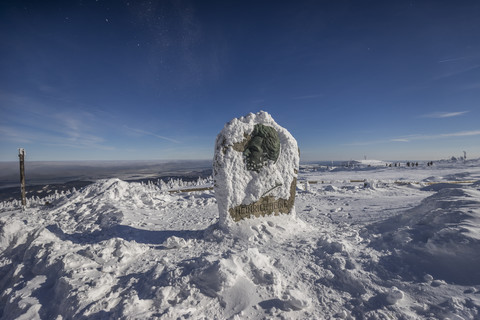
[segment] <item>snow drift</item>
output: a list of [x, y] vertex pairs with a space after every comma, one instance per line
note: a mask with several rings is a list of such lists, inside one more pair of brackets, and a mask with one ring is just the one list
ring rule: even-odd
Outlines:
[[381, 250], [388, 250], [393, 253], [383, 258], [382, 264], [389, 268], [394, 265], [400, 270], [406, 267], [414, 279], [422, 279], [427, 273], [446, 281], [466, 285], [472, 284], [480, 285], [480, 221], [480, 190], [466, 190], [454, 184], [454, 188], [446, 184], [434, 194], [422, 201], [420, 205], [403, 214], [373, 225], [369, 228], [369, 232], [380, 235], [372, 240], [372, 246]]

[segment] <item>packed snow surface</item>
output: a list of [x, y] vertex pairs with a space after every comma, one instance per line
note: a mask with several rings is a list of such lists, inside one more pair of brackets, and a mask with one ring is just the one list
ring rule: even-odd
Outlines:
[[309, 166], [300, 171], [295, 205], [298, 216], [284, 215], [240, 221], [227, 231], [218, 227], [217, 204], [212, 190], [171, 193], [153, 184], [128, 183], [117, 179], [101, 180], [80, 190], [58, 195], [47, 205], [32, 199], [23, 212], [16, 201], [0, 203], [0, 315], [2, 319], [187, 319], [480, 319], [480, 160], [435, 163], [432, 167], [367, 167], [324, 169]]

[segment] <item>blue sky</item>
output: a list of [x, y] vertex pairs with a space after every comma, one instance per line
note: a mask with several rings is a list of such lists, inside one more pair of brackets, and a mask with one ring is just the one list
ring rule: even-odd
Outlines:
[[215, 138], [228, 120], [261, 110], [268, 111], [278, 123], [289, 130], [298, 141], [304, 160], [393, 159], [438, 159], [462, 155], [465, 149], [468, 157], [480, 157], [480, 1], [112, 1], [20, 1], [1, 1], [0, 9], [0, 161], [17, 161], [17, 148], [25, 147], [28, 160], [105, 160], [212, 159]]

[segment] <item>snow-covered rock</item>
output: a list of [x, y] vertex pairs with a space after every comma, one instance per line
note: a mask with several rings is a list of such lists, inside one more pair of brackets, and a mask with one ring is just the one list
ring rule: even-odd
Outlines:
[[262, 111], [257, 113], [234, 119], [227, 123], [216, 139], [214, 162], [214, 189], [218, 204], [220, 225], [225, 227], [240, 219], [283, 213], [295, 214], [294, 204], [299, 162], [299, 152], [296, 140], [292, 136], [286, 129], [278, 125], [268, 113]]

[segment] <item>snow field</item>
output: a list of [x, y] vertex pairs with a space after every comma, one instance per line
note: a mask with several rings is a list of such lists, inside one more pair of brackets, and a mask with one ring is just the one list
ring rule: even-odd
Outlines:
[[[480, 164], [479, 160], [465, 163], [445, 163], [434, 168], [404, 169], [381, 168], [320, 172], [299, 172], [302, 180], [329, 180], [328, 184], [298, 184], [296, 203], [297, 218], [285, 215], [243, 221], [225, 229], [218, 226], [217, 204], [211, 190], [171, 194], [151, 184], [129, 183], [117, 179], [103, 180], [52, 201], [48, 207], [31, 202], [25, 211], [10, 203], [0, 205], [0, 316], [4, 319], [68, 319], [72, 318], [165, 319], [189, 318], [196, 319], [480, 319], [480, 202]], [[475, 180], [474, 184], [398, 185], [383, 182], [402, 178], [422, 182], [433, 181]], [[351, 183], [351, 176], [376, 183]]]

